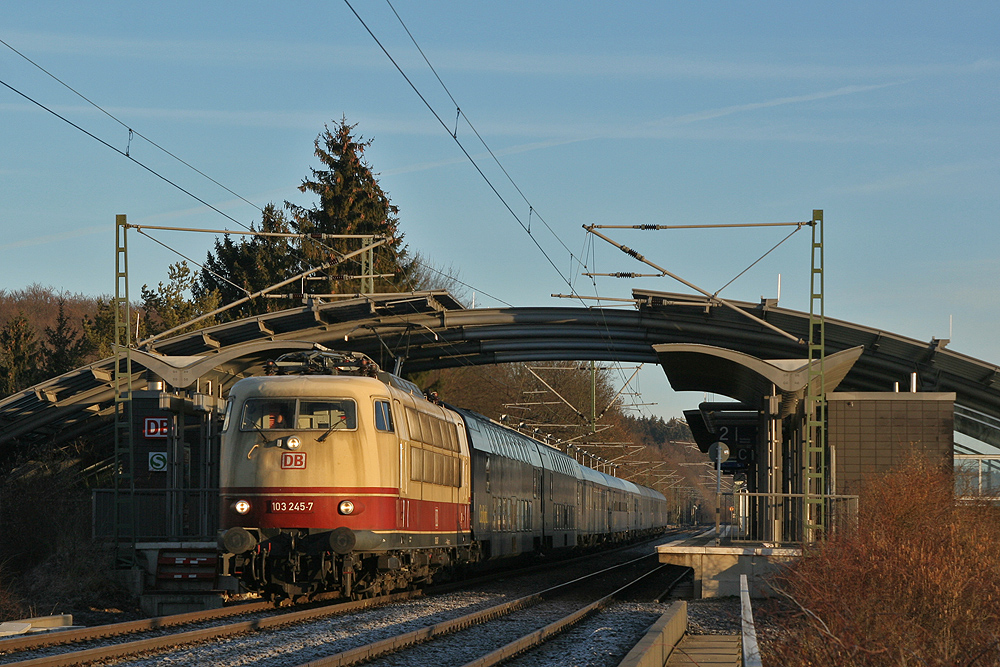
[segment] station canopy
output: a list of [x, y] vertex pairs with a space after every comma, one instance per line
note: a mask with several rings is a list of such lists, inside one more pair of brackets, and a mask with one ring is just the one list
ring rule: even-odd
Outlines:
[[[175, 389], [222, 396], [240, 378], [260, 374], [266, 362], [286, 352], [322, 346], [335, 350], [364, 352], [387, 371], [413, 372], [438, 368], [526, 361], [581, 360], [663, 363], [657, 346], [674, 344], [710, 346], [764, 360], [783, 373], [796, 371], [781, 360], [803, 360], [806, 345], [781, 335], [708, 297], [635, 289], [631, 307], [544, 307], [469, 309], [445, 291], [358, 296], [333, 302], [314, 300], [294, 308], [227, 323], [139, 345], [132, 353], [133, 371], [130, 381], [133, 389], [145, 389], [150, 374]], [[841, 391], [892, 391], [895, 382], [908, 388], [912, 371], [917, 373], [919, 391], [956, 392], [955, 430], [995, 446], [1000, 445], [1000, 367], [947, 349], [948, 340], [919, 341], [871, 327], [825, 318], [827, 358], [852, 349], [862, 350], [839, 383]], [[54, 444], [110, 427], [114, 409], [114, 358], [95, 362], [0, 400], [0, 448], [37, 442]], [[727, 302], [802, 340], [808, 337], [809, 313], [780, 308], [772, 299], [759, 302]], [[717, 353], [717, 377], [724, 372], [725, 354]], [[698, 373], [694, 365], [684, 373]]]

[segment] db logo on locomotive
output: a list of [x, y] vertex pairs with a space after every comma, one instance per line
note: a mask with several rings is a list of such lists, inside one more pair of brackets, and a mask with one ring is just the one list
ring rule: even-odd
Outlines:
[[282, 452], [280, 464], [281, 469], [306, 469], [306, 452]]

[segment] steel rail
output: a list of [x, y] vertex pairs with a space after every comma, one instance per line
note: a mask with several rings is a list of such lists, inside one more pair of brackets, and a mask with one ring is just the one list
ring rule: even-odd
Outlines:
[[467, 663], [462, 667], [491, 667], [512, 657], [538, 646], [561, 633], [587, 617], [605, 607], [615, 598], [647, 577], [670, 566], [666, 564], [662, 564], [657, 567], [641, 575], [618, 589], [594, 602], [508, 644], [476, 660]]
[[[169, 628], [196, 622], [207, 621], [246, 614], [276, 610], [273, 602], [255, 602], [229, 606], [220, 609], [204, 610], [69, 630], [57, 631], [0, 639], [0, 654], [29, 651], [44, 648]], [[461, 581], [431, 586], [423, 590], [424, 595], [436, 595], [484, 582], [495, 580], [498, 575], [503, 576], [522, 575], [550, 568], [553, 564], [547, 563], [512, 569], [505, 569], [500, 572]], [[561, 565], [570, 565], [595, 558], [595, 554], [586, 554], [557, 561]], [[326, 606], [333, 611], [351, 611], [350, 602], [340, 602]], [[600, 558], [633, 547], [637, 544], [629, 544], [600, 552]], [[676, 529], [669, 529], [658, 535], [642, 542], [653, 542], [680, 532]], [[313, 601], [336, 600], [336, 594], [329, 593], [316, 596]]]
[[275, 608], [272, 602], [260, 602], [232, 606], [221, 609], [198, 611], [89, 627], [8, 638], [0, 640], [0, 653], [29, 650], [117, 636], [166, 628], [201, 621], [210, 620]]
[[178, 633], [95, 648], [15, 662], [5, 663], [4, 667], [69, 667], [107, 659], [120, 657], [190, 644], [226, 636], [231, 636], [310, 620], [334, 614], [405, 600], [421, 595], [419, 591], [394, 594], [387, 596], [327, 606], [322, 608], [305, 610], [209, 628]]
[[655, 598], [655, 602], [662, 603], [672, 592], [682, 580], [688, 577], [691, 573], [689, 572], [690, 568], [685, 567], [679, 576], [672, 580], [671, 582], [661, 594]]
[[[326, 657], [313, 660], [297, 667], [345, 667], [362, 663], [384, 655], [482, 623], [537, 604], [545, 598], [617, 569], [622, 568], [653, 557], [648, 554], [586, 575], [521, 598], [416, 630], [375, 642]], [[604, 605], [613, 597], [653, 572], [658, 571], [661, 565], [592, 604], [562, 619], [563, 629], [592, 613], [596, 605]], [[538, 631], [527, 636], [532, 637], [542, 631]], [[552, 635], [551, 630], [543, 636], [548, 637]]]

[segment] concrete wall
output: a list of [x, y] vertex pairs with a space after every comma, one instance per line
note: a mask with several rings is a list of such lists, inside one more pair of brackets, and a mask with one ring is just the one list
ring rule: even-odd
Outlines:
[[751, 597], [764, 597], [771, 593], [766, 579], [778, 570], [801, 556], [801, 549], [793, 548], [690, 546], [668, 544], [657, 547], [659, 562], [689, 567], [694, 569], [694, 598], [708, 598], [740, 595], [740, 575], [747, 576]]
[[688, 621], [687, 616], [687, 603], [683, 601], [677, 601], [651, 626], [644, 637], [620, 663], [617, 667], [664, 667], [671, 653], [676, 645], [686, 633]]

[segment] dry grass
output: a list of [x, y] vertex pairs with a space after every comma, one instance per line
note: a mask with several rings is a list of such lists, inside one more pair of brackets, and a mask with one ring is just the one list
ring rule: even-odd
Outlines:
[[776, 584], [788, 597], [781, 609], [771, 611], [772, 630], [763, 638], [765, 665], [856, 666], [940, 665], [961, 666], [1000, 664], [1000, 510], [994, 502], [955, 503], [953, 475], [916, 457], [898, 470], [868, 480], [861, 496], [857, 531], [836, 536], [808, 552], [795, 567], [787, 571]]
[[4, 570], [0, 567], [0, 622], [28, 617], [27, 611], [29, 606], [14, 592], [11, 577], [6, 574]]

